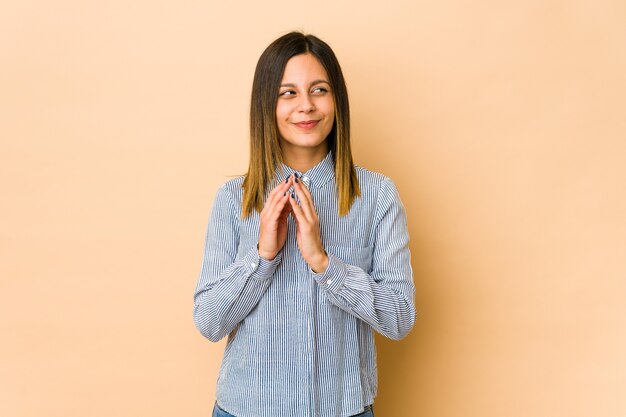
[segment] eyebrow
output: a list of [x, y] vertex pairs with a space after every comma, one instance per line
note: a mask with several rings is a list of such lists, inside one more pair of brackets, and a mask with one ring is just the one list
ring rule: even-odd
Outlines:
[[[329, 85], [330, 87], [330, 83], [327, 81], [322, 79], [318, 79], [310, 83], [309, 87], [323, 83], [325, 83]], [[291, 83], [284, 83], [286, 84], [281, 84], [280, 87], [288, 87], [295, 88], [296, 86], [295, 84]]]

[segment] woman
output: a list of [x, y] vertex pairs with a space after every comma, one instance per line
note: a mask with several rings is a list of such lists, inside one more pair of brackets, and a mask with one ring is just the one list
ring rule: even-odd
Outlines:
[[278, 38], [263, 52], [256, 67], [251, 98], [251, 153], [248, 174], [225, 183], [217, 192], [207, 232], [202, 267], [195, 294], [194, 319], [198, 330], [212, 342], [228, 337], [217, 385], [217, 400], [213, 416], [259, 417], [327, 417], [374, 416], [371, 407], [378, 387], [373, 329], [392, 339], [400, 339], [409, 332], [415, 320], [414, 295], [405, 213], [394, 184], [384, 176], [356, 166], [352, 163], [347, 90], [338, 61], [328, 45], [312, 35], [293, 32]]

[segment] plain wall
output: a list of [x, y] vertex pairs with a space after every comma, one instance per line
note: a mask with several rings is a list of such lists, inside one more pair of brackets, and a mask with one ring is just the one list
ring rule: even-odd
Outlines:
[[354, 158], [358, 164], [386, 174], [396, 181], [408, 213], [419, 318], [412, 333], [400, 343], [377, 338], [380, 385], [376, 416], [473, 417], [622, 417], [626, 415], [626, 112], [626, 4], [623, 0], [429, 1], [207, 2], [58, 0], [54, 2], [24, 0], [0, 5], [0, 413], [1, 417], [209, 416], [224, 343], [211, 344], [195, 330], [192, 319], [192, 296], [200, 266], [206, 223], [217, 186], [247, 168], [249, 95], [255, 62], [268, 43], [289, 30], [302, 29], [326, 40], [336, 51], [347, 79], [352, 108]]

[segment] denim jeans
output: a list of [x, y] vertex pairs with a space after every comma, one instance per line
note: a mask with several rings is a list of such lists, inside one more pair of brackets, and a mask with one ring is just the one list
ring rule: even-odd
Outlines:
[[[232, 415], [221, 409], [216, 403], [213, 410], [212, 417], [236, 417]], [[371, 409], [367, 410], [362, 413], [352, 416], [353, 417], [374, 417], [373, 410], [374, 409]]]

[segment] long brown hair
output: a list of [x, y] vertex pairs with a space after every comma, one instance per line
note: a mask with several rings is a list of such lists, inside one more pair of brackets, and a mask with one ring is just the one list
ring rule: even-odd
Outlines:
[[260, 56], [255, 71], [251, 96], [250, 119], [250, 159], [248, 172], [243, 183], [243, 194], [242, 213], [243, 217], [249, 216], [253, 210], [260, 212], [264, 205], [265, 195], [276, 173], [276, 167], [283, 162], [276, 119], [276, 107], [280, 85], [287, 62], [294, 56], [309, 53], [316, 57], [327, 72], [333, 96], [335, 108], [334, 124], [327, 138], [329, 147], [333, 157], [337, 189], [339, 216], [347, 215], [354, 201], [361, 194], [351, 154], [350, 139], [349, 105], [346, 84], [338, 60], [330, 47], [317, 37], [297, 32], [290, 32], [271, 43]]

